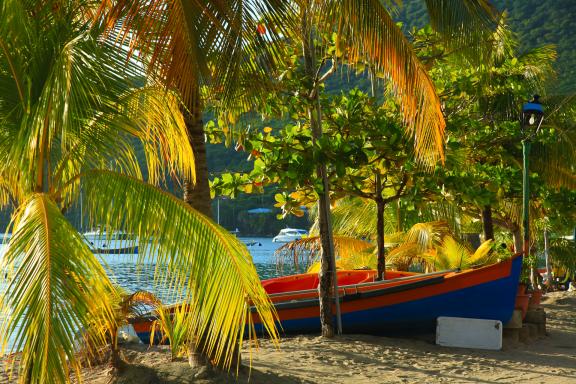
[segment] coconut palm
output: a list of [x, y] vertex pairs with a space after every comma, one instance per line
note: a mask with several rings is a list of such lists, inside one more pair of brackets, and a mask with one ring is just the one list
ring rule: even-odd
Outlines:
[[[146, 56], [151, 57], [150, 66], [154, 73], [159, 73], [164, 82], [180, 90], [193, 116], [189, 126], [190, 139], [196, 147], [198, 179], [197, 191], [205, 191], [194, 204], [208, 205], [206, 166], [201, 147], [203, 141], [199, 87], [205, 78], [210, 83], [225, 85], [227, 99], [231, 101], [237, 96], [249, 94], [236, 92], [233, 81], [246, 72], [241, 68], [249, 68], [248, 73], [259, 74], [261, 67], [270, 68], [244, 55], [245, 47], [255, 47], [275, 40], [276, 30], [286, 31], [286, 35], [302, 44], [306, 75], [310, 82], [311, 105], [318, 105], [318, 87], [326, 76], [319, 76], [320, 68], [315, 58], [314, 37], [337, 32], [339, 45], [346, 53], [346, 62], [353, 64], [360, 60], [369, 62], [375, 70], [391, 80], [395, 94], [399, 98], [408, 132], [416, 137], [415, 151], [421, 161], [429, 166], [443, 156], [443, 134], [445, 125], [439, 99], [425, 69], [418, 60], [402, 31], [394, 22], [387, 7], [379, 0], [358, 0], [336, 1], [332, 0], [260, 1], [229, 1], [117, 0], [102, 0], [101, 14], [105, 15], [105, 24], [120, 30], [120, 36], [133, 38], [131, 44]], [[442, 0], [428, 0], [427, 4], [433, 27], [440, 32], [453, 47], [474, 49], [494, 23], [495, 13], [487, 0], [446, 1]], [[331, 325], [332, 313], [328, 292], [332, 279], [330, 270], [333, 257], [331, 235], [328, 216], [328, 193], [322, 193], [319, 200], [324, 256], [321, 283], [321, 315], [324, 335], [334, 334]], [[310, 110], [310, 124], [316, 141], [321, 135], [321, 111], [315, 107]], [[260, 32], [266, 27], [271, 31], [270, 40], [260, 37]], [[320, 166], [325, 191], [329, 190], [325, 172]], [[257, 25], [255, 15], [265, 19], [264, 25]], [[255, 40], [261, 44], [249, 44]], [[259, 83], [251, 79], [251, 85]]]
[[[279, 0], [219, 1], [127, 0], [101, 0], [99, 7], [86, 13], [95, 22], [108, 27], [109, 40], [130, 48], [129, 55], [136, 51], [145, 64], [149, 74], [168, 87], [177, 90], [182, 100], [188, 135], [195, 153], [197, 181], [185, 180], [183, 197], [185, 201], [206, 215], [211, 216], [210, 197], [202, 116], [207, 99], [216, 100], [230, 110], [246, 111], [250, 109], [254, 97], [269, 78], [268, 71], [273, 64], [272, 56], [279, 44], [269, 44], [278, 40], [280, 29], [266, 28], [265, 25], [281, 26], [281, 17], [288, 7], [288, 2]], [[233, 114], [226, 114], [224, 120], [228, 125], [234, 122]]]
[[[80, 363], [75, 352], [77, 331], [88, 328], [95, 317], [114, 324], [114, 307], [109, 294], [113, 289], [99, 258], [93, 254], [81, 236], [62, 214], [78, 200], [81, 184], [84, 197], [84, 212], [92, 225], [101, 225], [108, 233], [122, 229], [145, 241], [138, 262], [156, 262], [156, 280], [168, 283], [174, 293], [194, 306], [196, 316], [188, 318], [189, 328], [208, 339], [206, 348], [212, 357], [228, 367], [232, 362], [233, 351], [244, 337], [245, 325], [251, 323], [248, 308], [254, 304], [266, 329], [276, 338], [272, 310], [246, 248], [226, 231], [198, 212], [158, 187], [167, 175], [194, 180], [194, 157], [176, 95], [152, 84], [135, 88], [135, 81], [142, 77], [141, 68], [135, 60], [128, 60], [103, 39], [101, 25], [87, 22], [85, 16], [93, 1], [32, 1], [6, 0], [0, 3], [0, 182], [2, 207], [12, 204], [11, 237], [0, 265], [7, 277], [0, 298], [0, 310], [4, 319], [0, 325], [0, 342], [4, 353], [8, 350], [22, 352], [17, 371], [20, 383], [69, 383], [71, 371], [80, 376]], [[135, 154], [138, 148], [144, 152], [145, 166], [140, 166]], [[95, 341], [106, 342], [105, 333], [96, 333]]]

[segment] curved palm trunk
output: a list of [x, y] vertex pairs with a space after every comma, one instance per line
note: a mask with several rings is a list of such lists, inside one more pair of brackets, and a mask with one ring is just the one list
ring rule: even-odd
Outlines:
[[[206, 216], [213, 218], [211, 207], [211, 202], [207, 161], [205, 138], [203, 129], [202, 110], [203, 112], [198, 88], [196, 88], [194, 100], [188, 107], [189, 111], [183, 111], [189, 139], [194, 152], [195, 162], [196, 181], [195, 185], [191, 180], [185, 180], [183, 188], [183, 200], [195, 209]], [[213, 367], [210, 358], [204, 353], [205, 337], [197, 337], [189, 341], [188, 361], [191, 367], [198, 369], [201, 374], [205, 375], [209, 375]], [[237, 348], [236, 355], [240, 357], [239, 346]], [[234, 360], [240, 364], [240, 358]]]
[[207, 159], [202, 117], [202, 110], [198, 89], [192, 105], [188, 107], [190, 112], [184, 111], [185, 121], [188, 132], [190, 142], [192, 146], [195, 158], [196, 184], [194, 184], [189, 180], [184, 180], [183, 200], [189, 204], [194, 208], [208, 217], [212, 217], [211, 201], [208, 174]]

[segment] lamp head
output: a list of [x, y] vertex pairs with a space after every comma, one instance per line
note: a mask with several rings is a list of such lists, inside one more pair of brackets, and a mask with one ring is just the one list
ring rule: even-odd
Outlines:
[[539, 95], [534, 95], [533, 100], [529, 102], [524, 104], [522, 108], [522, 127], [535, 127], [539, 128], [544, 116], [544, 111], [543, 107], [539, 101]]

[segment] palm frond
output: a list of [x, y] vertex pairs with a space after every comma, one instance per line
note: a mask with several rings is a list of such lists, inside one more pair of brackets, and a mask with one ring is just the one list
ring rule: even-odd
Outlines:
[[30, 197], [16, 212], [13, 224], [13, 233], [2, 261], [3, 271], [13, 268], [13, 273], [0, 302], [2, 313], [9, 313], [0, 326], [3, 354], [9, 339], [13, 340], [12, 351], [22, 351], [19, 369], [19, 383], [66, 383], [70, 381], [70, 368], [79, 376], [80, 364], [75, 354], [77, 332], [88, 326], [96, 312], [103, 312], [106, 318], [113, 319], [113, 311], [105, 293], [112, 288], [103, 268], [84, 242], [82, 238], [66, 220], [54, 202], [45, 194], [37, 194]]
[[499, 13], [489, 0], [426, 0], [426, 3], [432, 28], [443, 36], [445, 44], [451, 48], [468, 54], [468, 57], [474, 58], [479, 58], [483, 52], [489, 51], [493, 46], [490, 40], [497, 29], [499, 18]]
[[558, 98], [550, 98], [546, 106], [550, 109], [550, 113], [546, 117], [545, 123], [545, 128], [553, 130], [554, 134], [554, 138], [552, 142], [540, 143], [534, 143], [531, 159], [531, 167], [545, 180], [552, 186], [557, 188], [564, 187], [573, 189], [576, 188], [576, 174], [575, 170], [576, 158], [576, 125], [574, 122], [574, 116], [576, 116], [576, 104], [574, 95], [570, 96]]
[[553, 264], [561, 269], [563, 269], [567, 276], [576, 276], [576, 245], [574, 241], [563, 239], [559, 239], [554, 241], [549, 250], [550, 257]]
[[[114, 229], [122, 229], [135, 235], [140, 239], [139, 262], [152, 261], [156, 263], [156, 280], [170, 285], [174, 300], [181, 296], [195, 310], [187, 315], [186, 323], [192, 334], [206, 340], [204, 348], [209, 356], [229, 367], [232, 363], [234, 349], [242, 341], [246, 327], [253, 330], [248, 334], [250, 338], [256, 339], [249, 310], [251, 305], [255, 307], [263, 325], [263, 329], [277, 342], [278, 334], [274, 324], [275, 312], [262, 286], [246, 246], [228, 232], [177, 198], [133, 178], [107, 171], [93, 171], [85, 174], [82, 180], [87, 203], [85, 208], [89, 215], [91, 224], [102, 224], [109, 232]], [[104, 206], [102, 200], [110, 202]]]
[[336, 30], [342, 43], [347, 47], [348, 60], [352, 64], [360, 60], [367, 60], [375, 65], [375, 69], [390, 79], [394, 93], [398, 99], [409, 135], [415, 138], [415, 154], [422, 164], [431, 167], [439, 160], [444, 158], [444, 136], [445, 124], [440, 102], [434, 86], [424, 67], [417, 57], [401, 29], [397, 26], [384, 6], [377, 0], [348, 0], [344, 1], [327, 1], [318, 6], [318, 13], [322, 19]]
[[[346, 237], [364, 238], [372, 240], [376, 238], [377, 228], [377, 208], [374, 200], [353, 197], [351, 198], [347, 197], [336, 201], [331, 211], [332, 217], [332, 227], [335, 234]], [[385, 233], [393, 233], [397, 227], [397, 222], [396, 211], [392, 206], [388, 206], [385, 212]], [[318, 233], [318, 221], [312, 213], [311, 218], [315, 218], [310, 233]]]
[[123, 115], [116, 117], [120, 124], [125, 126], [125, 130], [142, 143], [147, 164], [148, 182], [157, 184], [164, 179], [166, 171], [173, 176], [178, 176], [195, 183], [195, 174], [194, 153], [189, 141], [184, 119], [179, 109], [179, 103], [173, 92], [168, 91], [158, 87], [146, 87], [134, 90], [120, 100]]
[[178, 89], [186, 106], [192, 106], [197, 100], [199, 86], [212, 85], [227, 105], [246, 105], [256, 93], [247, 91], [242, 85], [250, 84], [258, 88], [269, 79], [269, 71], [276, 59], [281, 33], [289, 17], [291, 3], [278, 0], [250, 1], [201, 1], [193, 2], [177, 0], [124, 0], [111, 4], [108, 0], [103, 0], [98, 11], [93, 12], [93, 19], [98, 23], [103, 23], [117, 42], [130, 47], [129, 55], [137, 51], [152, 75], [157, 77], [168, 87]]
[[441, 243], [444, 236], [450, 233], [450, 230], [446, 222], [442, 221], [438, 221], [434, 222], [417, 223], [406, 233], [405, 242], [413, 243], [417, 245], [418, 252], [424, 252], [432, 248], [436, 245]]
[[534, 48], [528, 51], [519, 57], [519, 62], [523, 64], [523, 78], [530, 84], [531, 88], [540, 91], [540, 92], [546, 88], [546, 82], [552, 80], [556, 77], [556, 72], [553, 65], [557, 58], [557, 51], [555, 45], [546, 45]]
[[151, 344], [155, 341], [155, 332], [161, 332], [162, 336], [162, 341], [168, 341], [170, 345], [172, 361], [186, 353], [187, 346], [186, 343], [189, 338], [188, 329], [186, 326], [186, 322], [187, 312], [193, 309], [185, 305], [171, 307], [167, 307], [160, 305], [156, 307], [155, 312], [158, 318], [153, 322], [150, 337]]
[[[275, 253], [277, 265], [281, 270], [285, 262], [292, 262], [294, 269], [298, 270], [301, 268], [310, 272], [317, 272], [317, 267], [319, 267], [319, 261], [321, 254], [321, 239], [317, 236], [313, 236], [300, 239], [286, 244], [278, 248]], [[366, 267], [372, 254], [364, 255], [364, 252], [374, 247], [371, 243], [356, 238], [336, 235], [334, 238], [334, 248], [337, 267], [344, 269], [355, 269], [354, 265], [361, 264]], [[352, 262], [352, 258], [358, 258], [360, 254], [368, 258], [363, 261], [357, 260]]]

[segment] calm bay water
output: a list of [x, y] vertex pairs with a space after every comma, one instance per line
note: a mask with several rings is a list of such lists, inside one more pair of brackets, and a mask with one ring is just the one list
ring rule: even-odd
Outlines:
[[[167, 303], [171, 301], [166, 294], [166, 290], [154, 284], [154, 264], [136, 265], [136, 255], [101, 255], [102, 260], [109, 275], [114, 282], [128, 291], [133, 292], [139, 290], [151, 291]], [[248, 249], [251, 254], [258, 273], [261, 279], [271, 278], [292, 273], [294, 273], [290, 268], [284, 267], [283, 271], [278, 271], [276, 266], [274, 252], [281, 244], [273, 243], [271, 238], [244, 238], [240, 237], [239, 239], [248, 245]], [[0, 294], [5, 289], [6, 283], [0, 275]], [[0, 245], [0, 259], [3, 253], [5, 245]], [[8, 350], [10, 350], [10, 339], [8, 345]], [[2, 319], [2, 314], [0, 314], [0, 323]]]
[[[166, 297], [162, 287], [153, 285], [155, 264], [149, 264], [141, 266], [136, 266], [136, 255], [101, 255], [104, 261], [108, 272], [114, 282], [131, 292], [139, 290], [144, 290], [153, 292], [162, 299], [171, 300]], [[290, 269], [284, 268], [283, 272], [277, 270], [274, 253], [277, 248], [283, 244], [273, 243], [270, 238], [242, 238], [241, 236], [240, 240], [247, 244], [252, 244], [247, 247], [251, 254], [258, 273], [261, 279], [267, 279], [291, 273]]]

